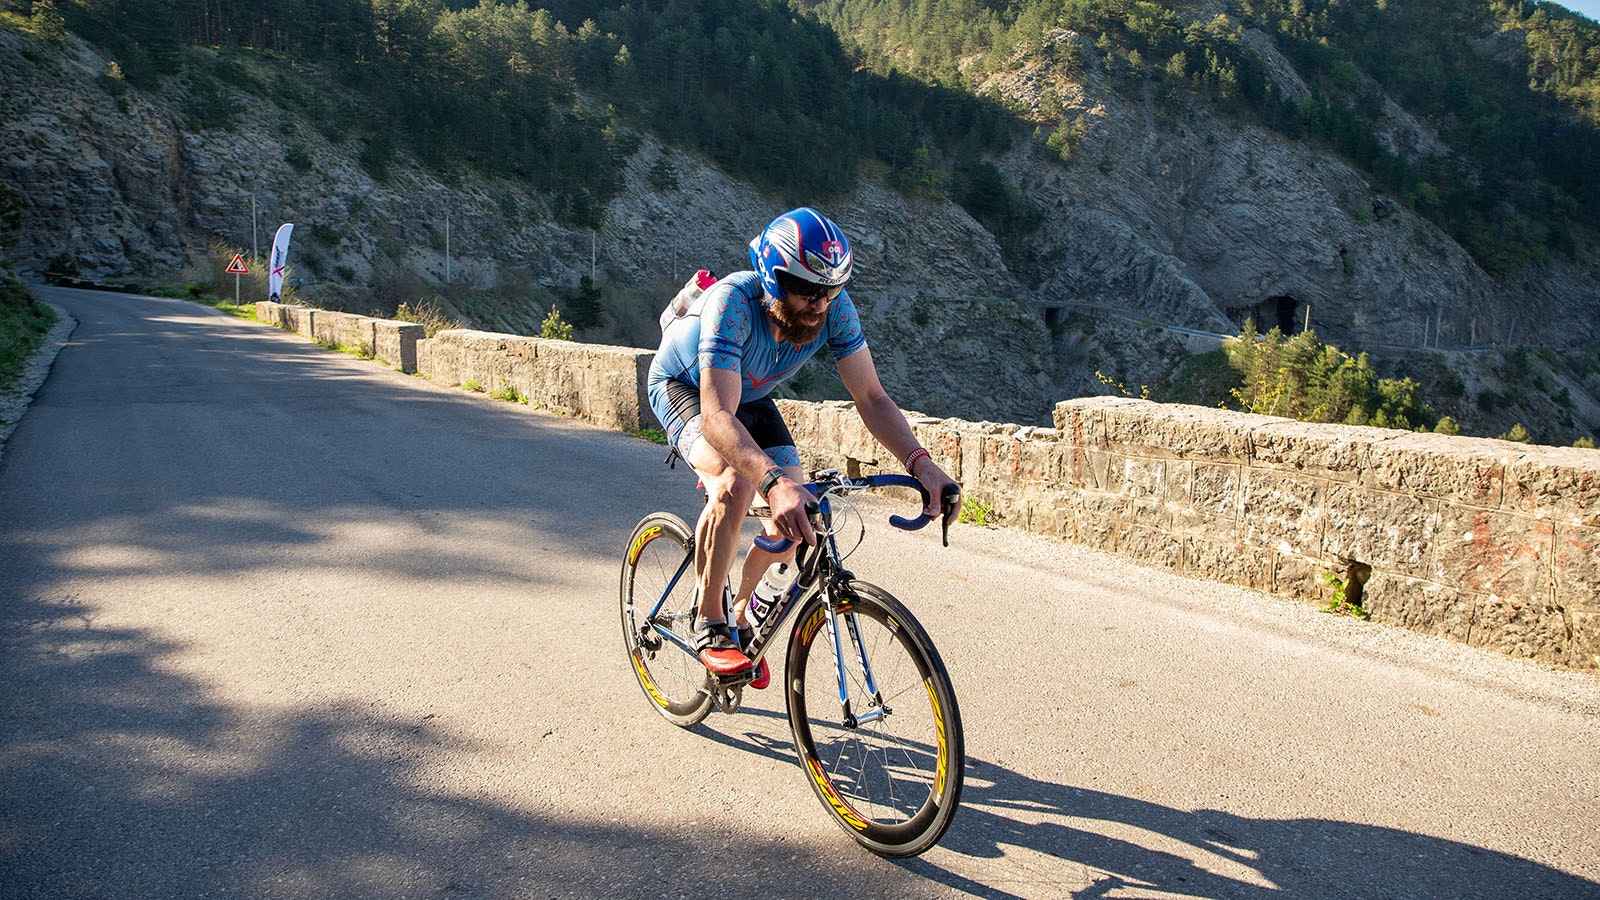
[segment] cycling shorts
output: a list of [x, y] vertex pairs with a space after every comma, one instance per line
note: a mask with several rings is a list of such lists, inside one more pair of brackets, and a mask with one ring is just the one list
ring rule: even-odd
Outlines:
[[[702, 419], [699, 387], [670, 378], [662, 383], [656, 395], [651, 398], [653, 409], [667, 431], [669, 445], [685, 460], [690, 459], [690, 452], [702, 435]], [[736, 418], [777, 466], [799, 467], [800, 461], [794, 440], [772, 398], [768, 395], [741, 404], [736, 411]]]

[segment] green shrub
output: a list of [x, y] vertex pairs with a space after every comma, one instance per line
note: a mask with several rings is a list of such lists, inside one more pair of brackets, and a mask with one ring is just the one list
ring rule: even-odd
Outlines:
[[1532, 443], [1532, 437], [1526, 428], [1519, 422], [1514, 424], [1509, 431], [1496, 436], [1498, 439], [1521, 443]]
[[552, 305], [549, 313], [542, 322], [540, 335], [542, 338], [573, 341], [574, 326], [563, 321], [557, 308]]
[[287, 163], [298, 172], [303, 173], [308, 172], [313, 166], [313, 161], [303, 145], [296, 143], [288, 146], [285, 151], [284, 158]]
[[1286, 339], [1277, 327], [1260, 336], [1252, 322], [1247, 322], [1238, 337], [1225, 341], [1224, 348], [1228, 363], [1240, 380], [1240, 386], [1230, 392], [1241, 411], [1294, 418], [1303, 421], [1366, 425], [1407, 430], [1435, 427], [1439, 417], [1420, 398], [1420, 386], [1411, 379], [1380, 379], [1365, 352], [1353, 358], [1318, 339], [1311, 329]]

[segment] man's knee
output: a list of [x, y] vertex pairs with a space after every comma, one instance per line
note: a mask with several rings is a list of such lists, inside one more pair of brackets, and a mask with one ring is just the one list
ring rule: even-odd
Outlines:
[[749, 480], [742, 477], [730, 466], [723, 466], [719, 472], [713, 473], [700, 472], [707, 495], [709, 504], [724, 506], [741, 514], [751, 505], [756, 493], [756, 488]]

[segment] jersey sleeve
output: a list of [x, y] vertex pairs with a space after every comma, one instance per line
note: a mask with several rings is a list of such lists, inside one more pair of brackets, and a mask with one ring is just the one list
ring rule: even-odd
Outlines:
[[721, 282], [709, 289], [705, 297], [701, 313], [701, 328], [698, 352], [698, 368], [711, 368], [741, 372], [744, 348], [752, 333], [753, 319], [747, 298], [727, 282]]
[[827, 339], [829, 350], [835, 360], [840, 360], [866, 347], [866, 342], [857, 310], [847, 291], [842, 293], [830, 306], [827, 322]]

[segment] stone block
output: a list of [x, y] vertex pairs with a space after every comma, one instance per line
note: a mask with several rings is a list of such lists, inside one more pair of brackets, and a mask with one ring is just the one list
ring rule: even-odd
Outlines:
[[333, 311], [318, 311], [313, 321], [311, 338], [329, 347], [340, 347], [359, 348], [361, 339], [357, 323], [363, 318], [349, 313]]
[[1370, 488], [1411, 494], [1415, 496], [1437, 498], [1452, 503], [1488, 508], [1500, 507], [1503, 494], [1505, 469], [1511, 458], [1502, 450], [1503, 442], [1427, 434], [1406, 433], [1371, 444], [1366, 467], [1359, 472], [1361, 483]]
[[1141, 562], [1177, 570], [1183, 568], [1185, 544], [1182, 540], [1165, 529], [1130, 523], [1124, 530], [1119, 539], [1118, 549], [1119, 553]]
[[1342, 568], [1335, 564], [1316, 558], [1279, 552], [1272, 552], [1274, 567], [1272, 592], [1286, 597], [1325, 606], [1332, 598], [1332, 589], [1321, 579], [1325, 573]]
[[419, 370], [419, 345], [425, 340], [425, 328], [420, 324], [386, 320], [374, 320], [372, 324], [373, 332], [373, 353], [376, 358], [407, 374], [416, 374]]
[[601, 426], [636, 433], [643, 424], [654, 424], [645, 396], [645, 385], [652, 351], [464, 330], [440, 331], [428, 344], [432, 377], [453, 385], [474, 382], [486, 392], [514, 390], [535, 406], [564, 413]]
[[1115, 551], [1124, 526], [1125, 505], [1121, 497], [1109, 494], [1085, 491], [1068, 498], [1065, 508], [1071, 516], [1073, 533], [1077, 542], [1095, 549]]
[[1332, 483], [1327, 486], [1323, 528], [1322, 557], [1356, 560], [1385, 571], [1415, 576], [1434, 571], [1437, 564], [1436, 546], [1440, 524], [1438, 502], [1395, 493], [1368, 490], [1352, 484]]
[[1435, 580], [1457, 585], [1463, 589], [1523, 601], [1533, 598], [1548, 600], [1552, 597], [1551, 568], [1554, 549], [1554, 530], [1551, 522], [1503, 512], [1451, 506], [1441, 508], [1436, 563], [1431, 569]]
[[417, 340], [416, 349], [416, 367], [415, 374], [431, 378], [436, 369], [433, 353], [434, 340], [426, 338]]
[[1109, 407], [1127, 403], [1145, 403], [1122, 398], [1100, 397], [1090, 397], [1064, 401], [1057, 404], [1053, 412], [1054, 428], [1061, 434], [1061, 440], [1074, 447], [1104, 449], [1108, 446], [1105, 432], [1104, 409]]
[[306, 307], [298, 306], [282, 306], [280, 310], [282, 327], [308, 338], [314, 338], [313, 325], [314, 316], [317, 311]]
[[1398, 626], [1467, 643], [1473, 633], [1477, 618], [1478, 594], [1432, 581], [1377, 571], [1364, 587], [1362, 606], [1370, 613], [1372, 621]]
[[1534, 658], [1555, 662], [1568, 662], [1573, 659], [1573, 648], [1569, 638], [1566, 614], [1548, 598], [1515, 598], [1479, 595], [1476, 622], [1466, 643], [1495, 650], [1513, 656]]
[[1235, 461], [1249, 458], [1252, 444], [1252, 427], [1259, 422], [1276, 421], [1267, 417], [1246, 416], [1208, 407], [1173, 404], [1159, 404], [1148, 401], [1130, 401], [1102, 407], [1100, 411], [1107, 446], [1135, 455], [1177, 457], [1199, 461]]
[[1251, 468], [1242, 472], [1243, 486], [1238, 526], [1246, 543], [1286, 555], [1316, 559], [1322, 555], [1328, 484], [1320, 479], [1277, 469]]
[[1509, 510], [1557, 518], [1562, 521], [1600, 528], [1600, 451], [1578, 448], [1527, 447], [1525, 453], [1512, 457], [1506, 468], [1504, 506]]
[[1559, 605], [1600, 614], [1600, 528], [1578, 525], [1562, 525], [1556, 530], [1553, 566], [1554, 598]]
[[1184, 573], [1190, 576], [1239, 584], [1258, 590], [1273, 591], [1275, 561], [1275, 554], [1259, 547], [1252, 547], [1240, 541], [1192, 533], [1184, 536]]
[[1251, 430], [1251, 466], [1275, 468], [1284, 471], [1314, 476], [1333, 481], [1356, 482], [1361, 472], [1369, 468], [1372, 445], [1406, 433], [1393, 430], [1269, 419]]
[[1204, 531], [1221, 540], [1237, 540], [1245, 528], [1242, 517], [1245, 499], [1245, 471], [1237, 464], [1202, 462], [1194, 463], [1191, 470], [1190, 500], [1174, 511], [1174, 527], [1186, 532]]
[[1573, 636], [1562, 663], [1574, 668], [1600, 670], [1600, 611], [1569, 608], [1566, 612], [1571, 624], [1570, 629]]

